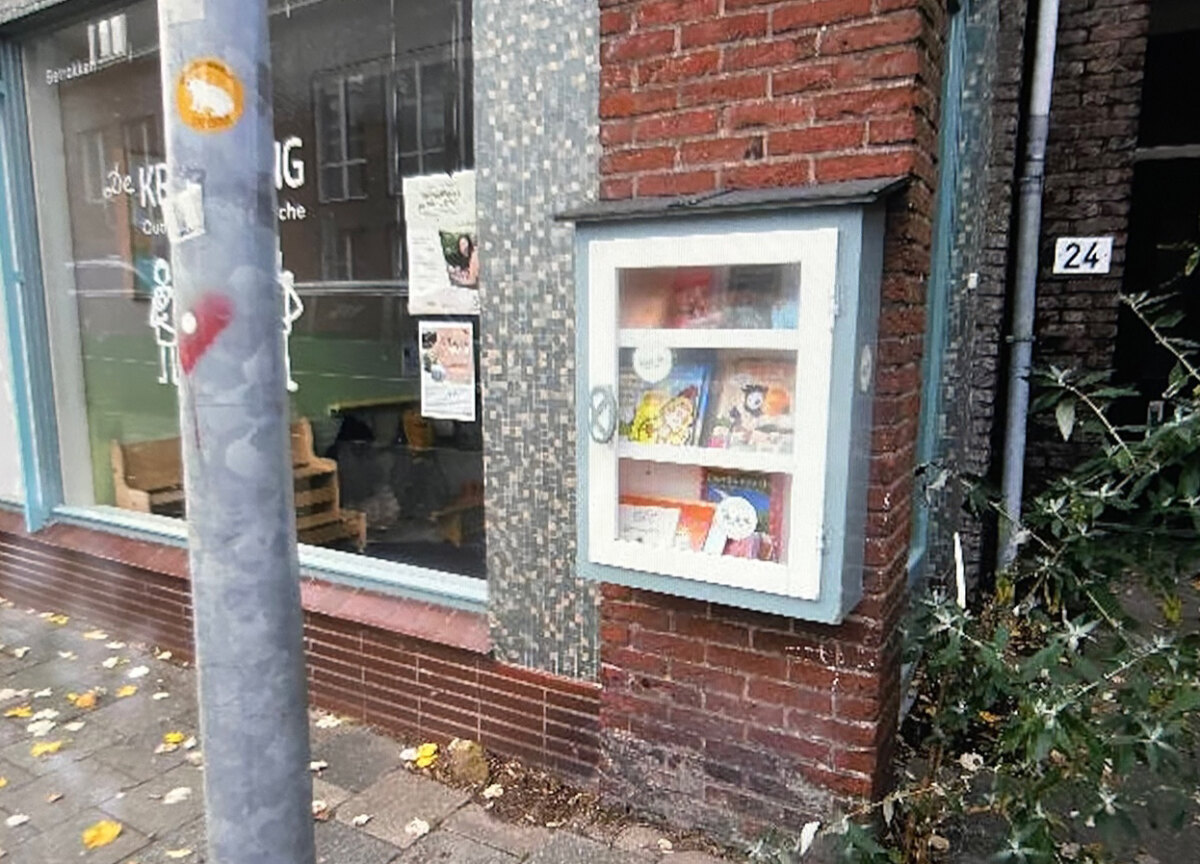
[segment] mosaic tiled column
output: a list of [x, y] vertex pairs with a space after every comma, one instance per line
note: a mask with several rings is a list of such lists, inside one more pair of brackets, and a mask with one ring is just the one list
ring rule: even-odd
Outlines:
[[554, 221], [553, 214], [596, 198], [598, 137], [598, 8], [595, 0], [475, 0], [473, 13], [477, 197], [481, 243], [482, 362], [488, 561], [492, 639], [499, 659], [571, 676], [594, 677], [597, 667], [596, 587], [578, 580], [575, 570], [574, 284], [572, 226]]

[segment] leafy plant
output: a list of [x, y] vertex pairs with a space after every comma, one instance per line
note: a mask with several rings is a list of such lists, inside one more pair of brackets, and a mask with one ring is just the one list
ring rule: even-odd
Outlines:
[[[1176, 360], [1163, 397], [1170, 411], [1160, 425], [1123, 427], [1110, 420], [1112, 404], [1132, 393], [1109, 384], [1106, 376], [1051, 369], [1042, 375], [1034, 411], [1050, 417], [1064, 439], [1075, 439], [1092, 453], [1026, 502], [1017, 535], [1022, 547], [1016, 563], [998, 576], [993, 591], [969, 609], [959, 603], [960, 592], [934, 589], [914, 601], [908, 628], [910, 656], [917, 664], [917, 697], [906, 727], [907, 765], [900, 786], [882, 802], [861, 809], [824, 831], [841, 834], [845, 859], [870, 864], [955, 860], [964, 840], [1006, 862], [1105, 862], [1140, 828], [1179, 827], [1200, 812], [1200, 796], [1194, 775], [1200, 702], [1200, 638], [1195, 617], [1200, 589], [1200, 382], [1194, 342], [1174, 333], [1182, 317], [1162, 298], [1141, 293], [1121, 298]], [[1192, 247], [1188, 267], [1200, 264], [1200, 247]]]

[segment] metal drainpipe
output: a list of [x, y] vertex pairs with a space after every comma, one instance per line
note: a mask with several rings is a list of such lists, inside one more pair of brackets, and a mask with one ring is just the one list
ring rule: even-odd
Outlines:
[[1046, 153], [1055, 63], [1059, 0], [1041, 0], [1038, 10], [1036, 51], [1032, 71], [1032, 84], [1028, 108], [1028, 132], [1025, 157], [1019, 182], [1018, 241], [1007, 407], [1002, 479], [1003, 511], [1001, 515], [997, 569], [1005, 569], [1015, 559], [1021, 514], [1024, 468], [1036, 302]]

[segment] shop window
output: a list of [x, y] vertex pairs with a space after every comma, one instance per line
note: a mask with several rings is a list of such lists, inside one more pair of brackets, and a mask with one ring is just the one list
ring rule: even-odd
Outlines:
[[[473, 202], [469, 0], [312, 0], [271, 4], [270, 28], [280, 241], [286, 287], [280, 319], [287, 334], [299, 537], [301, 542], [459, 575], [483, 576], [482, 449], [478, 402], [478, 306], [461, 299], [477, 293]], [[26, 81], [66, 503], [83, 507], [115, 507], [170, 516], [183, 516], [169, 247], [161, 214], [166, 175], [155, 3], [143, 0], [107, 17], [107, 37], [96, 19], [80, 19], [24, 42]], [[469, 211], [430, 235], [456, 303], [429, 302], [427, 279], [418, 280], [410, 297], [406, 260], [430, 261], [408, 253], [412, 237], [404, 218], [407, 182], [447, 180], [449, 171]]]

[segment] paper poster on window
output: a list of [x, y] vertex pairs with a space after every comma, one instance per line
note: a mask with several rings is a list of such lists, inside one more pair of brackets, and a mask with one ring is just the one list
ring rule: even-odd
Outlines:
[[421, 366], [421, 415], [428, 418], [473, 422], [476, 417], [475, 400], [474, 326], [471, 322], [421, 321], [419, 327]]
[[447, 314], [479, 314], [479, 258], [475, 211], [475, 171], [464, 171], [448, 175], [444, 174], [403, 178], [403, 191], [406, 226], [409, 293], [408, 310], [410, 315]]

